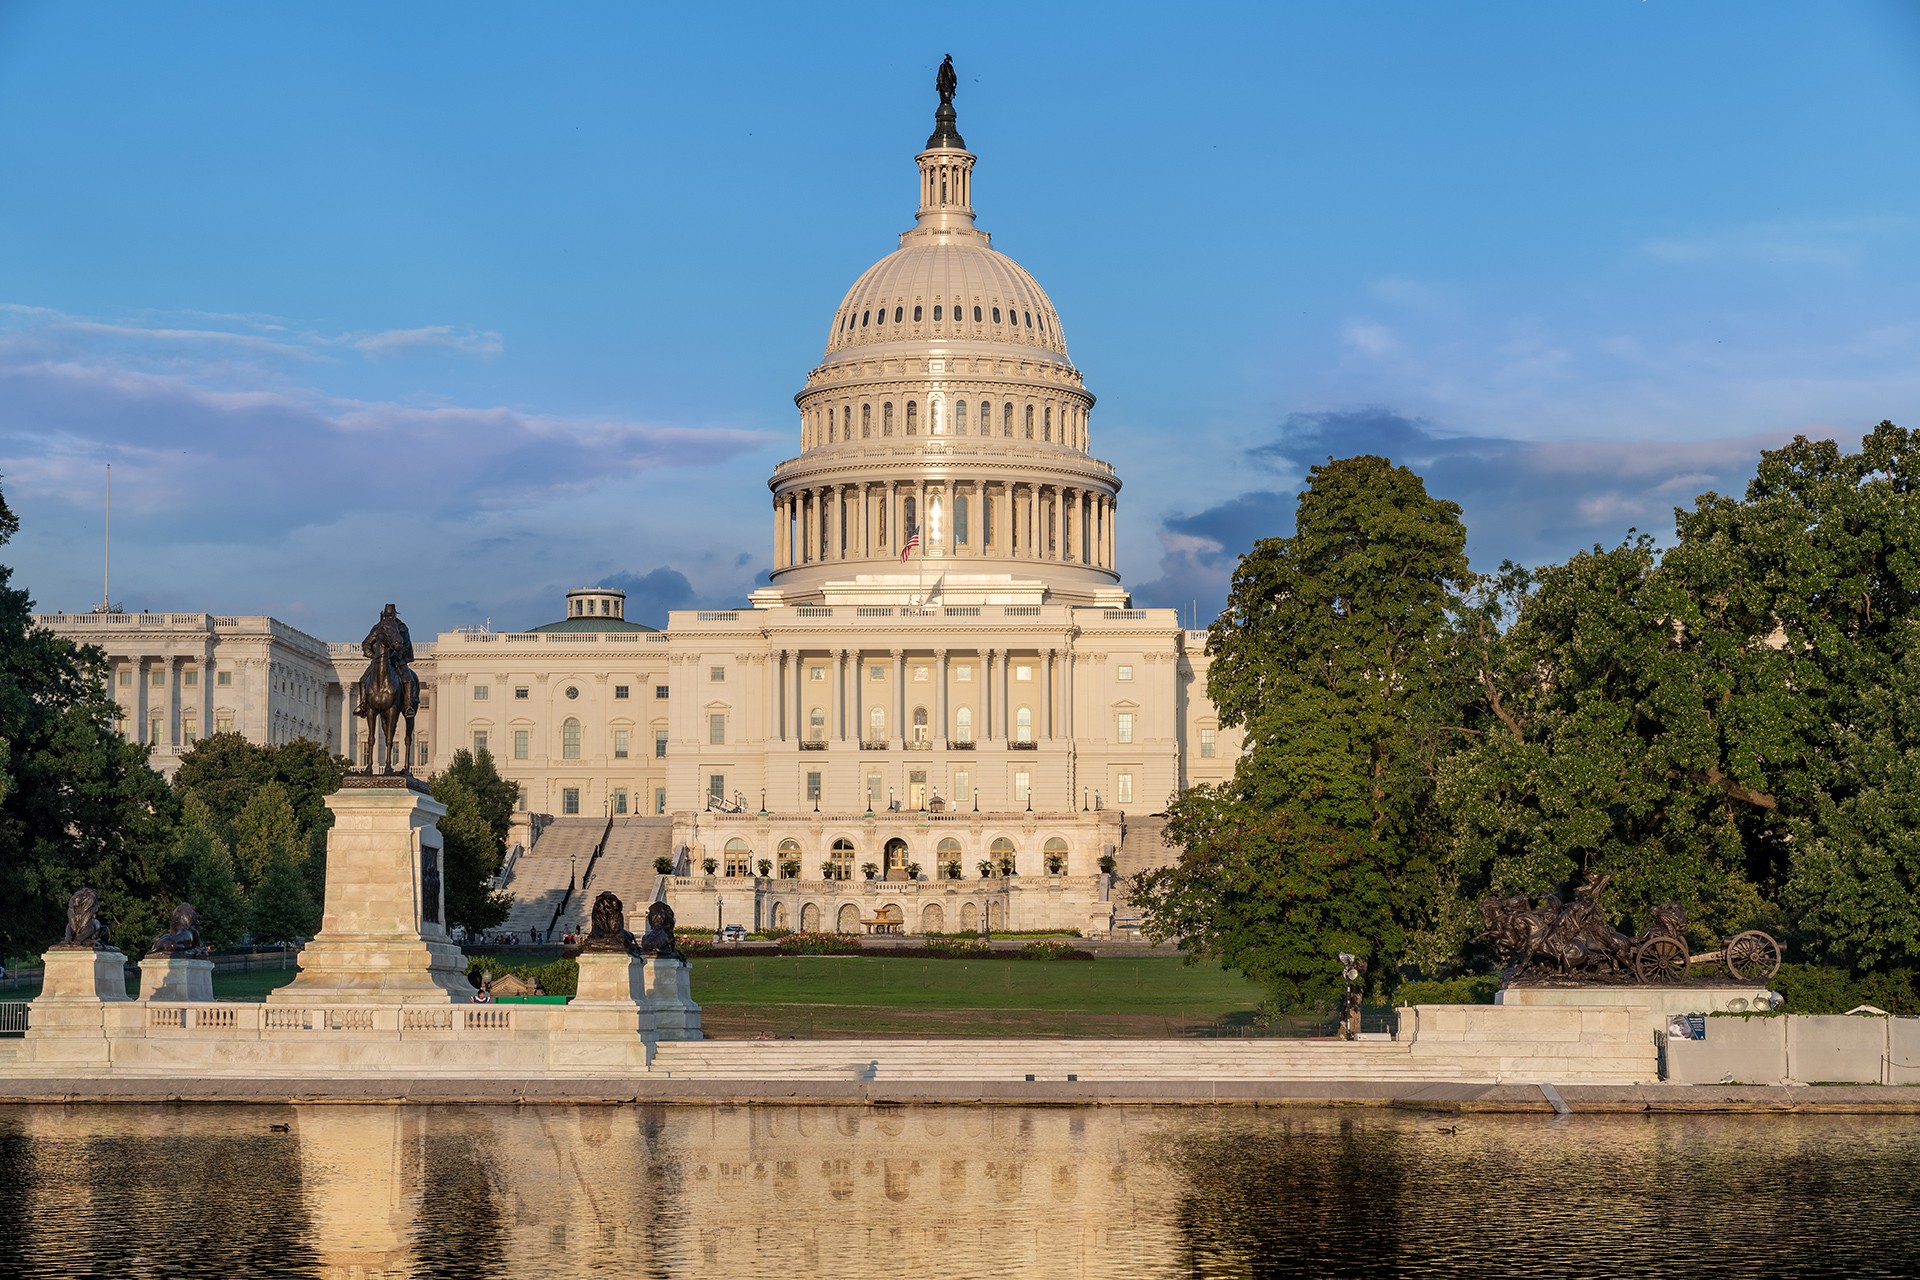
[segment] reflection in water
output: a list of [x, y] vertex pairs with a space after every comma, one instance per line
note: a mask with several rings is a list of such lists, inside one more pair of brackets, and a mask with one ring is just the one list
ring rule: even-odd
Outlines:
[[1920, 1247], [1909, 1209], [1920, 1127], [1896, 1117], [1424, 1117], [1392, 1113], [1222, 1109], [856, 1108], [152, 1107], [0, 1107], [0, 1273], [38, 1277], [219, 1275], [355, 1277], [732, 1276], [1571, 1276], [1901, 1276]]

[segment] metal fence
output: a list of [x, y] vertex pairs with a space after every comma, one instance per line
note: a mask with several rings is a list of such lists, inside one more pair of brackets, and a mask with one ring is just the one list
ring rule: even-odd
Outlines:
[[15, 1036], [24, 1035], [29, 1025], [29, 1016], [30, 1002], [22, 1001], [0, 1001], [0, 1036]]

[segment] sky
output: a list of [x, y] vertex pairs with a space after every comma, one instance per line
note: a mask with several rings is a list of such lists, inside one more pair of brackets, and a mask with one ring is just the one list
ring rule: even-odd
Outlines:
[[324, 639], [355, 638], [390, 599], [420, 637], [468, 623], [515, 629], [559, 618], [569, 586], [624, 586], [633, 618], [740, 603], [770, 568], [767, 475], [799, 446], [794, 403], [845, 289], [910, 226], [939, 57], [953, 54], [981, 226], [1048, 289], [1096, 403], [1091, 444], [1121, 475], [1119, 565], [1139, 604], [1217, 613], [1236, 560], [1256, 538], [1288, 534], [1307, 468], [1329, 457], [1383, 453], [1463, 507], [1474, 568], [1556, 561], [1639, 528], [1670, 539], [1674, 507], [1744, 488], [1761, 451], [1804, 433], [1854, 444], [1880, 419], [1920, 422], [1920, 6], [1901, 3], [1409, 3], [1190, 5], [129, 4], [0, 0], [0, 484], [23, 529], [0, 555], [43, 610], [86, 610], [101, 601], [106, 467], [113, 475], [111, 600], [130, 610], [269, 613]]

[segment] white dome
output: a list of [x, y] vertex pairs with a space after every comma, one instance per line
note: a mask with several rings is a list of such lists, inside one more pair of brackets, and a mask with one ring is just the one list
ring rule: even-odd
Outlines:
[[869, 268], [852, 286], [835, 313], [826, 349], [827, 357], [849, 348], [905, 341], [1002, 343], [1046, 350], [1066, 359], [1067, 350], [1058, 315], [1043, 289], [1022, 266], [986, 245], [984, 235], [917, 238], [910, 235], [906, 244]]

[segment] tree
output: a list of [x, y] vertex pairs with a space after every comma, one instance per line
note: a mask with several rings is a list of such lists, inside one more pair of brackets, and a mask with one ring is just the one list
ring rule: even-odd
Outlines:
[[447, 926], [476, 932], [496, 926], [505, 919], [512, 901], [511, 895], [492, 890], [491, 883], [501, 865], [499, 842], [472, 791], [443, 774], [432, 785], [433, 797], [446, 806], [447, 812], [437, 823], [443, 842], [443, 885]]
[[482, 815], [489, 825], [503, 853], [513, 815], [518, 806], [518, 785], [501, 777], [490, 752], [483, 748], [475, 753], [462, 748], [455, 751], [447, 769], [429, 782], [430, 787], [442, 778], [458, 783], [467, 789], [476, 802]]
[[1368, 455], [1315, 466], [1299, 502], [1294, 535], [1257, 541], [1236, 569], [1227, 608], [1209, 631], [1209, 693], [1225, 724], [1245, 727], [1247, 746], [1231, 784], [1185, 792], [1169, 811], [1168, 840], [1185, 850], [1177, 865], [1135, 878], [1146, 933], [1171, 939], [1271, 984], [1277, 1000], [1291, 1007], [1329, 1001], [1339, 992], [1339, 951], [1368, 955], [1373, 975], [1389, 974], [1410, 929], [1431, 929], [1452, 891], [1436, 873], [1430, 805], [1439, 764], [1474, 693], [1457, 660], [1453, 616], [1472, 580], [1458, 505], [1430, 497], [1416, 473]]
[[296, 868], [304, 860], [308, 847], [298, 828], [286, 789], [279, 782], [269, 781], [259, 786], [233, 823], [234, 844], [243, 881], [251, 888], [262, 882], [268, 865], [277, 854], [284, 853]]
[[191, 903], [198, 912], [203, 941], [215, 950], [234, 947], [249, 929], [251, 912], [235, 881], [231, 858], [226, 848], [202, 826], [184, 826], [176, 845], [176, 857], [183, 867], [184, 900]]
[[251, 932], [255, 944], [281, 943], [311, 937], [320, 927], [321, 911], [308, 892], [300, 869], [289, 850], [275, 845], [265, 866], [261, 879], [249, 896], [251, 908]]
[[281, 785], [304, 844], [307, 836], [332, 824], [323, 800], [340, 787], [348, 763], [341, 757], [328, 754], [321, 745], [302, 738], [268, 747], [253, 743], [231, 730], [203, 738], [183, 755], [173, 782], [178, 793], [197, 795], [207, 806], [216, 821], [212, 833], [233, 844], [235, 822], [260, 788], [271, 782]]
[[[148, 764], [148, 748], [124, 741], [116, 731], [119, 710], [105, 686], [106, 662], [99, 649], [79, 646], [32, 626], [30, 597], [11, 585], [11, 568], [0, 564], [0, 952], [21, 953], [41, 950], [60, 936], [65, 900], [79, 887], [90, 884], [100, 895], [103, 915], [118, 938], [137, 948], [162, 929], [166, 863], [177, 806], [164, 780]], [[11, 539], [19, 524], [0, 494], [0, 545]]]

